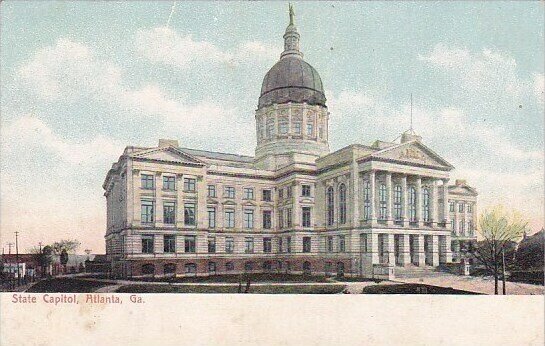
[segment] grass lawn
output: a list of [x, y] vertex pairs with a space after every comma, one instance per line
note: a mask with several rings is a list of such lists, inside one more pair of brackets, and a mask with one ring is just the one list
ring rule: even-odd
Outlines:
[[205, 277], [173, 277], [169, 278], [161, 277], [129, 278], [125, 280], [172, 283], [237, 283], [242, 281], [245, 284], [249, 279], [251, 283], [286, 282], [330, 282], [332, 281], [323, 276], [312, 276], [287, 274], [269, 273], [256, 273], [254, 274], [216, 275]]
[[[135, 285], [126, 285], [121, 287], [116, 291], [119, 293], [238, 293], [238, 286], [187, 286], [159, 285], [143, 285], [137, 284]], [[258, 294], [334, 294], [342, 292], [346, 285], [338, 284], [340, 285], [307, 285], [259, 286], [250, 286], [249, 293]], [[244, 292], [245, 285], [241, 288]]]
[[27, 292], [36, 293], [54, 293], [58, 292], [69, 293], [85, 293], [92, 292], [99, 288], [110, 285], [113, 283], [104, 282], [81, 280], [69, 278], [54, 278], [44, 280], [31, 287]]
[[459, 295], [474, 295], [479, 293], [477, 293], [449, 288], [419, 284], [394, 284], [390, 285], [376, 285], [365, 287], [362, 291], [363, 294], [436, 294]]

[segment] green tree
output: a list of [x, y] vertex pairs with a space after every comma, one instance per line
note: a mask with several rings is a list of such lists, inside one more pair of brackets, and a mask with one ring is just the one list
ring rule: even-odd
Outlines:
[[[489, 210], [484, 211], [479, 218], [479, 224], [478, 231], [483, 239], [473, 248], [472, 253], [485, 267], [490, 274], [494, 277], [494, 292], [498, 295], [498, 283], [500, 276], [505, 280], [505, 278], [502, 273], [505, 269], [503, 265], [505, 252], [508, 250], [510, 245], [520, 239], [523, 235], [527, 227], [528, 222], [521, 217], [520, 214], [514, 211], [506, 211], [502, 206], [497, 206]], [[505, 293], [505, 281], [503, 287]]]
[[54, 242], [51, 246], [55, 255], [61, 255], [64, 249], [67, 253], [75, 253], [81, 244], [78, 240], [72, 239], [74, 240], [61, 240], [57, 242]]

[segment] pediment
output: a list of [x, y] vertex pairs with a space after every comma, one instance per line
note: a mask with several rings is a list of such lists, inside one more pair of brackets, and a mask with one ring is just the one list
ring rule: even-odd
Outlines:
[[454, 167], [430, 149], [421, 143], [414, 141], [381, 150], [372, 154], [373, 157], [404, 162], [408, 163], [440, 167], [452, 169]]
[[155, 148], [142, 151], [133, 154], [132, 157], [147, 160], [178, 163], [181, 164], [191, 164], [204, 165], [204, 162], [200, 160], [193, 156], [181, 151], [174, 147], [170, 146], [170, 147]]

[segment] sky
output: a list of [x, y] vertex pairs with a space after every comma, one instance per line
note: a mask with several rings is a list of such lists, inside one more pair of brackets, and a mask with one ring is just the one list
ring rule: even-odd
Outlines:
[[[5, 251], [18, 230], [20, 251], [62, 239], [76, 238], [82, 242], [80, 251], [104, 252], [106, 202], [102, 185], [107, 172], [127, 145], [156, 146], [159, 138], [177, 139], [183, 147], [252, 155], [256, 143], [254, 117], [263, 76], [278, 59], [283, 47], [282, 35], [288, 23], [288, 2], [51, 2], [7, 0], [0, 3], [1, 119], [0, 241]], [[305, 60], [317, 69], [324, 84], [330, 116], [330, 144], [332, 151], [353, 143], [369, 144], [377, 139], [392, 141], [410, 127], [410, 93], [413, 97], [414, 130], [423, 137], [423, 142], [455, 167], [450, 179], [464, 179], [479, 191], [479, 211], [500, 204], [521, 212], [534, 232], [543, 226], [544, 86], [544, 10], [542, 2], [293, 2]]]

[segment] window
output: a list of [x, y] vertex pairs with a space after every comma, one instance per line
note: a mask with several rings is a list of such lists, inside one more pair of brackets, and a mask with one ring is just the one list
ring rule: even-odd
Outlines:
[[305, 227], [311, 227], [311, 208], [309, 207], [302, 207], [302, 226]]
[[319, 138], [323, 138], [324, 133], [324, 129], [321, 125], [319, 128], [319, 133], [318, 131], [319, 137]]
[[190, 263], [185, 265], [185, 273], [188, 274], [195, 274], [197, 270], [197, 268], [196, 264], [192, 263]]
[[365, 180], [364, 185], [364, 219], [368, 221], [371, 217], [371, 199], [370, 182]]
[[271, 190], [267, 189], [266, 189], [262, 191], [262, 200], [264, 201], [268, 201], [268, 202], [272, 201], [272, 194]]
[[279, 133], [282, 134], [287, 134], [288, 132], [288, 122], [286, 121], [280, 121], [279, 124]]
[[224, 190], [224, 197], [227, 198], [235, 198], [235, 188], [230, 186], [226, 186]]
[[394, 188], [394, 216], [395, 220], [399, 221], [402, 220], [402, 189], [401, 185], [396, 185]]
[[176, 246], [175, 245], [175, 236], [173, 235], [165, 235], [164, 238], [164, 252], [167, 253], [175, 253]]
[[423, 218], [425, 222], [429, 222], [430, 220], [430, 192], [428, 188], [424, 188], [423, 191]]
[[302, 196], [305, 197], [310, 197], [311, 195], [311, 186], [307, 184], [303, 184], [302, 187]]
[[333, 187], [329, 187], [326, 192], [326, 199], [327, 207], [326, 211], [327, 215], [327, 225], [331, 227], [334, 223], [334, 192]]
[[154, 251], [154, 236], [152, 235], [143, 235], [142, 238], [142, 253], [149, 254], [153, 253]]
[[185, 236], [184, 238], [184, 242], [185, 252], [188, 253], [195, 253], [196, 251], [196, 236]]
[[249, 209], [245, 209], [244, 212], [244, 228], [250, 229], [254, 228], [254, 210]]
[[254, 266], [253, 263], [254, 262], [246, 262], [244, 266], [245, 271], [252, 271]]
[[347, 214], [346, 193], [346, 188], [345, 184], [341, 184], [339, 187], [339, 223], [341, 224], [345, 224], [346, 222]]
[[234, 269], [234, 264], [232, 262], [228, 262], [225, 264], [226, 270], [227, 271], [233, 271]]
[[453, 220], [451, 220], [451, 230], [454, 231], [455, 231], [456, 227], [455, 229], [455, 221]]
[[234, 238], [232, 237], [226, 237], [225, 242], [225, 252], [228, 253], [233, 253], [234, 251]]
[[469, 203], [467, 205], [467, 211], [468, 213], [472, 213], [473, 211], [473, 205]]
[[368, 252], [367, 241], [367, 234], [360, 234], [360, 246], [361, 252], [366, 253]]
[[329, 236], [328, 235], [327, 240], [326, 246], [327, 252], [333, 252], [333, 236]]
[[459, 203], [458, 207], [459, 205], [459, 212], [464, 212], [464, 203]]
[[173, 202], [165, 202], [163, 206], [163, 220], [165, 224], [175, 224], [175, 218], [176, 212], [175, 203]]
[[252, 188], [244, 188], [244, 199], [248, 199], [253, 200], [254, 198], [254, 189]]
[[416, 188], [412, 185], [409, 189], [409, 217], [411, 222], [416, 222], [416, 201], [417, 197]]
[[450, 202], [449, 205], [449, 210], [450, 212], [454, 212], [455, 210], [455, 204], [454, 202]]
[[142, 200], [141, 203], [141, 219], [142, 223], [153, 223], [154, 221], [154, 208], [153, 201], [149, 200]]
[[287, 198], [291, 198], [292, 196], [292, 186], [287, 186], [286, 189]]
[[208, 253], [215, 253], [216, 251], [216, 238], [214, 237], [208, 237]]
[[245, 239], [245, 253], [253, 253], [254, 251], [254, 242], [253, 238], [248, 237], [246, 238]]
[[184, 206], [184, 224], [187, 225], [191, 226], [195, 225], [195, 220], [196, 222], [195, 215], [195, 204], [193, 203], [185, 203]]
[[272, 251], [272, 242], [271, 238], [267, 237], [266, 237], [264, 238], [263, 239], [263, 252], [266, 253], [271, 253]]
[[270, 261], [267, 261], [263, 262], [263, 270], [268, 271], [270, 271], [272, 268], [272, 263]]
[[168, 263], [163, 266], [163, 271], [165, 275], [171, 274], [175, 274], [176, 272], [176, 264], [172, 263]]
[[303, 237], [303, 252], [307, 253], [311, 252], [311, 237]]
[[282, 209], [281, 208], [278, 212], [278, 226], [280, 229], [284, 228], [284, 213]]
[[466, 234], [465, 233], [465, 225], [464, 221], [460, 221], [459, 224], [459, 233], [462, 235]]
[[303, 264], [303, 274], [308, 275], [312, 274], [311, 273], [311, 263], [307, 261], [306, 260]]
[[184, 181], [184, 191], [189, 192], [195, 192], [196, 190], [196, 179], [192, 178], [185, 178]]
[[208, 207], [207, 213], [208, 215], [208, 227], [211, 228], [215, 228], [216, 226], [216, 209], [213, 207]]
[[278, 193], [278, 195], [279, 199], [283, 199], [283, 188], [279, 188]]
[[301, 133], [302, 127], [302, 123], [300, 121], [296, 121], [294, 122], [293, 123], [293, 132], [296, 134], [300, 135]]
[[141, 187], [144, 189], [154, 189], [154, 176], [149, 174], [142, 174], [141, 177]]
[[307, 123], [307, 135], [309, 136], [313, 136], [314, 132], [314, 125], [311, 123]]
[[286, 211], [287, 227], [291, 227], [292, 225], [292, 210], [293, 209], [290, 208], [286, 209]]
[[387, 200], [386, 202], [387, 189], [385, 184], [381, 184], [379, 188], [379, 219], [382, 220], [386, 220], [387, 214]]
[[291, 236], [288, 236], [286, 239], [286, 251], [289, 253], [291, 253]]
[[270, 229], [272, 226], [272, 211], [268, 210], [264, 210], [266, 211], [263, 211], [263, 228], [266, 229]]
[[330, 275], [332, 272], [332, 262], [326, 262], [324, 266], [324, 269], [325, 275]]
[[213, 198], [217, 197], [216, 190], [216, 186], [214, 185], [208, 185], [207, 187], [208, 197], [212, 197]]
[[473, 234], [473, 226], [472, 221], [468, 221], [467, 226], [468, 233], [471, 237]]
[[272, 138], [274, 135], [275, 128], [274, 119], [272, 122], [268, 122], [267, 125], [266, 130], [267, 128], [267, 138]]
[[278, 240], [278, 246], [279, 250], [278, 250], [280, 253], [283, 252], [284, 248], [283, 250], [283, 238], [279, 237]]
[[142, 265], [142, 274], [147, 275], [153, 275], [155, 271], [155, 268], [153, 264], [146, 264]]
[[215, 273], [216, 271], [216, 263], [214, 262], [209, 262], [208, 265], [208, 269], [209, 273]]
[[339, 252], [344, 252], [346, 251], [345, 236], [343, 235], [341, 236], [339, 236]]
[[166, 190], [174, 191], [175, 189], [175, 183], [176, 177], [174, 176], [163, 176], [163, 189]]
[[225, 210], [225, 221], [224, 219], [225, 227], [228, 228], [234, 228], [235, 226], [235, 211], [233, 210]]

